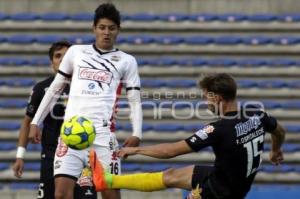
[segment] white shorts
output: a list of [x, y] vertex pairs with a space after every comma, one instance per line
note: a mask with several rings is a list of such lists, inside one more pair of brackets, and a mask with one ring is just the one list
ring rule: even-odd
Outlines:
[[[55, 155], [54, 164], [54, 176], [64, 176], [72, 178], [77, 180], [80, 176], [84, 167], [88, 166], [89, 154], [90, 148], [82, 150], [78, 150], [72, 149], [65, 145], [59, 137], [59, 140]], [[103, 164], [104, 168], [114, 174], [121, 174], [121, 165], [120, 158], [116, 156], [116, 152], [119, 148], [118, 142], [114, 133], [110, 133], [110, 140], [108, 146], [103, 146], [94, 144], [93, 147], [97, 154], [99, 160]]]

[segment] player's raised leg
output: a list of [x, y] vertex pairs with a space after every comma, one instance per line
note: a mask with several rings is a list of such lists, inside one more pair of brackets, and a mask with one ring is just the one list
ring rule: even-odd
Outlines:
[[93, 179], [94, 184], [97, 191], [102, 191], [108, 189], [128, 189], [142, 191], [146, 192], [150, 191], [154, 191], [163, 190], [169, 188], [176, 188], [191, 189], [192, 187], [191, 183], [193, 172], [194, 166], [190, 166], [178, 169], [170, 169], [163, 172], [149, 173], [143, 173], [123, 175], [118, 176], [105, 171], [101, 163], [97, 160], [95, 151], [92, 150], [90, 153], [90, 162], [92, 171]]

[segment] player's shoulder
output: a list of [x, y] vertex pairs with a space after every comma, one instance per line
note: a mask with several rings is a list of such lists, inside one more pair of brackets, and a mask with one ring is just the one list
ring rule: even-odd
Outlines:
[[221, 132], [225, 129], [226, 129], [226, 126], [229, 126], [222, 120], [219, 120], [212, 122], [204, 126], [202, 129], [208, 132], [212, 133], [212, 132], [216, 133]]
[[265, 113], [264, 107], [260, 105], [261, 106], [257, 105], [253, 105], [252, 104], [248, 105], [242, 108], [243, 113], [255, 115], [263, 113]]
[[215, 132], [217, 127], [219, 127], [213, 123], [210, 123], [203, 126], [203, 127], [198, 130], [199, 131], [206, 132], [204, 133], [209, 134]]
[[[118, 56], [122, 59], [130, 61], [136, 61], [136, 58], [132, 55], [120, 50], [119, 50], [115, 52], [115, 56]], [[112, 56], [114, 56], [113, 54]]]
[[51, 77], [48, 77], [36, 83], [33, 89], [34, 90], [39, 90], [43, 89], [42, 90], [50, 86], [50, 85], [54, 79], [54, 76], [49, 76]]
[[256, 107], [250, 106], [252, 107], [248, 107], [244, 109], [243, 113], [243, 117], [247, 119], [248, 118], [253, 118], [258, 120], [262, 120], [267, 117], [269, 117], [268, 113], [261, 107]]
[[72, 45], [68, 50], [68, 51], [75, 52], [86, 52], [91, 54], [93, 51], [92, 45], [84, 44], [74, 44], [76, 45]]

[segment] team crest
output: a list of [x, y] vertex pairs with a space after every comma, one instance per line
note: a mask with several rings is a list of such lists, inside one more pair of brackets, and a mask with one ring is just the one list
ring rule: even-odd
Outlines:
[[85, 167], [82, 171], [80, 178], [79, 178], [77, 183], [81, 186], [93, 186], [92, 182], [92, 178], [91, 175], [92, 177], [91, 169], [89, 167]]
[[214, 127], [210, 125], [209, 125], [205, 127], [204, 126], [203, 131], [204, 131], [208, 134], [212, 133], [214, 131]]
[[59, 143], [56, 150], [56, 156], [60, 157], [64, 156], [67, 152], [68, 150], [68, 146], [60, 139], [59, 138]]
[[117, 62], [121, 60], [121, 57], [115, 55], [111, 57], [111, 61], [113, 61]]

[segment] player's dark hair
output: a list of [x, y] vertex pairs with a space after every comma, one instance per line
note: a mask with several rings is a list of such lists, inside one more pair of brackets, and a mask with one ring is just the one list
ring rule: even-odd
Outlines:
[[119, 27], [120, 27], [120, 22], [121, 20], [120, 13], [113, 4], [109, 3], [105, 3], [100, 5], [99, 5], [97, 9], [95, 10], [94, 21], [94, 27], [97, 24], [98, 20], [103, 19], [101, 18], [106, 18], [112, 21]]
[[212, 92], [221, 96], [224, 100], [229, 101], [233, 100], [236, 98], [237, 86], [235, 81], [229, 74], [223, 73], [219, 73], [217, 74], [213, 74], [204, 76], [204, 78], [199, 81], [199, 85], [201, 89], [204, 89], [208, 91], [208, 92]]
[[53, 43], [49, 49], [48, 53], [50, 60], [52, 60], [54, 55], [54, 52], [61, 49], [65, 47], [69, 48], [72, 45], [67, 41], [59, 41], [54, 43]]

